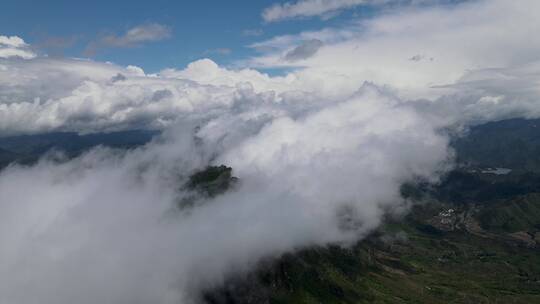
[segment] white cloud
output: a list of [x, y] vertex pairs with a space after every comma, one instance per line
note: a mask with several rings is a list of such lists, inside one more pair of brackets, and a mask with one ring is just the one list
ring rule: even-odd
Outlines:
[[[58, 130], [68, 130], [86, 132], [121, 129], [136, 127], [162, 128], [172, 123], [185, 114], [200, 111], [213, 104], [228, 104], [234, 100], [234, 88], [223, 88], [201, 85], [190, 81], [144, 76], [142, 71], [135, 68], [124, 68], [110, 64], [104, 64], [87, 61], [64, 59], [51, 59], [41, 58], [25, 62], [13, 61], [2, 63], [5, 68], [0, 73], [2, 96], [0, 96], [0, 130], [4, 133], [28, 133]], [[153, 98], [155, 92], [165, 90], [171, 91], [170, 97], [157, 100]], [[114, 81], [122, 74], [122, 81]], [[55, 86], [47, 85], [56, 82]]]
[[15, 36], [0, 36], [0, 58], [8, 58], [12, 57], [26, 59], [30, 59], [36, 57], [36, 54], [30, 50], [28, 44], [25, 43], [24, 40], [19, 37]]
[[[133, 128], [153, 128], [162, 129], [188, 116], [202, 115], [208, 111], [221, 111], [231, 107], [246, 95], [260, 96], [267, 101], [283, 102], [286, 96], [288, 101], [316, 99], [314, 94], [302, 91], [294, 76], [286, 77], [272, 77], [251, 69], [231, 70], [220, 67], [208, 58], [191, 63], [185, 70], [167, 69], [158, 74], [146, 75], [142, 69], [132, 66], [125, 67], [85, 60], [37, 58], [32, 60], [0, 60], [0, 135], [54, 131], [69, 131], [86, 132], [109, 131]], [[317, 100], [324, 99], [318, 95]]]
[[15, 36], [0, 36], [0, 44], [7, 47], [13, 47], [15, 48], [26, 47], [27, 45], [22, 38]]
[[[540, 21], [534, 12], [540, 8], [540, 3], [536, 1], [514, 2], [502, 0], [492, 1], [472, 1], [454, 5], [419, 7], [410, 7], [406, 9], [388, 9], [383, 14], [370, 18], [351, 22], [341, 28], [328, 28], [315, 32], [305, 32], [295, 35], [277, 37], [251, 45], [264, 53], [249, 60], [240, 63], [248, 66], [271, 68], [301, 68], [295, 76], [305, 78], [320, 78], [319, 82], [323, 85], [329, 82], [351, 93], [364, 81], [372, 81], [379, 84], [389, 85], [399, 91], [400, 96], [408, 98], [434, 98], [448, 92], [442, 89], [435, 90], [430, 87], [455, 82], [468, 70], [519, 65], [540, 59], [540, 42], [530, 39], [532, 33], [540, 28]], [[301, 42], [308, 39], [319, 39], [326, 45], [313, 56], [300, 62], [284, 61], [284, 54]], [[414, 61], [408, 60], [419, 53], [428, 60]]]
[[243, 83], [248, 83], [254, 88], [255, 92], [259, 93], [272, 91], [278, 94], [288, 91], [295, 91], [295, 79], [294, 75], [282, 77], [272, 77], [253, 69], [229, 70], [219, 66], [210, 59], [202, 59], [191, 63], [184, 70], [169, 69], [165, 69], [158, 74], [163, 77], [187, 80], [191, 80], [201, 84], [208, 85], [231, 87], [235, 87]]

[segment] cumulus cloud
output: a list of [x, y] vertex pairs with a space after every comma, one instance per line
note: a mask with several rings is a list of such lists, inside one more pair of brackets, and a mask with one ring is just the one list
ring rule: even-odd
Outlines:
[[26, 59], [30, 59], [36, 57], [35, 53], [29, 49], [29, 45], [24, 42], [24, 40], [19, 37], [15, 36], [0, 36], [0, 58], [8, 58], [12, 57]]
[[128, 30], [122, 35], [109, 34], [102, 37], [98, 40], [91, 43], [86, 47], [85, 53], [92, 54], [102, 48], [126, 48], [139, 46], [144, 43], [160, 41], [171, 37], [171, 29], [167, 26], [156, 23], [149, 23], [137, 26], [136, 26]]
[[[1, 135], [55, 131], [95, 132], [134, 128], [145, 128], [162, 129], [187, 116], [231, 106], [243, 94], [263, 94], [267, 100], [281, 100], [280, 94], [293, 90], [292, 80], [286, 78], [272, 78], [256, 71], [247, 69], [235, 71], [225, 69], [208, 59], [198, 61], [191, 64], [184, 70], [166, 70], [157, 75], [147, 75], [139, 68], [131, 66], [126, 68], [115, 65], [82, 60], [41, 58], [21, 61], [16, 60], [0, 61], [0, 91], [0, 131]], [[168, 91], [168, 94], [156, 93]]]
[[[371, 81], [392, 86], [405, 98], [434, 98], [446, 93], [443, 89], [435, 90], [430, 87], [456, 82], [468, 70], [499, 67], [507, 67], [525, 64], [539, 59], [540, 45], [537, 41], [530, 41], [530, 34], [540, 28], [539, 18], [533, 12], [540, 7], [537, 1], [528, 0], [519, 4], [511, 1], [496, 0], [492, 1], [468, 1], [448, 6], [416, 6], [405, 9], [389, 9], [372, 18], [353, 20], [341, 27], [324, 29], [320, 31], [303, 32], [297, 35], [278, 36], [252, 45], [255, 49], [262, 50], [262, 54], [241, 63], [253, 67], [278, 68], [303, 68], [295, 74], [299, 77], [314, 79], [320, 76], [319, 85], [331, 85], [338, 86], [350, 93], [356, 89], [359, 82]], [[283, 60], [283, 53], [295, 47], [298, 43], [309, 39], [318, 39], [324, 43], [324, 47], [313, 56], [301, 62], [287, 61]], [[408, 59], [418, 54], [423, 54], [435, 60], [412, 61]]]
[[306, 59], [315, 55], [320, 48], [324, 45], [322, 41], [317, 39], [311, 39], [313, 40], [306, 41], [286, 53], [284, 59], [288, 61], [296, 61]]
[[255, 93], [274, 93], [277, 95], [289, 92], [297, 92], [301, 89], [301, 85], [293, 74], [282, 77], [272, 77], [267, 74], [248, 68], [232, 70], [220, 66], [210, 59], [202, 59], [191, 63], [183, 70], [171, 69], [166, 69], [160, 72], [159, 76], [171, 79], [188, 80], [194, 81], [200, 84], [217, 86], [223, 88], [235, 88], [240, 86], [253, 88]]

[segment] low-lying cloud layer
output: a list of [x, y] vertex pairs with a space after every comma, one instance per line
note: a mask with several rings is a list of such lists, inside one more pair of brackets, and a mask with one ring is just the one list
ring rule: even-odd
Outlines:
[[[168, 69], [148, 75], [141, 68], [82, 60], [23, 56], [0, 57], [0, 134], [5, 135], [59, 131], [95, 132], [140, 128], [163, 129], [163, 135], [147, 146], [125, 152], [97, 148], [74, 160], [45, 159], [33, 166], [12, 166], [0, 172], [0, 257], [0, 303], [194, 303], [200, 290], [221, 284], [229, 275], [248, 272], [261, 260], [311, 245], [334, 243], [346, 244], [360, 239], [378, 226], [385, 214], [399, 214], [408, 208], [398, 192], [404, 182], [419, 180], [436, 181], [453, 163], [444, 128], [514, 117], [540, 117], [540, 73], [539, 44], [530, 40], [530, 33], [540, 25], [533, 16], [537, 1], [523, 1], [524, 8], [507, 1], [476, 1], [455, 6], [408, 9], [383, 15], [350, 27], [276, 38], [258, 44], [273, 50], [250, 62], [273, 67], [303, 41], [319, 41], [313, 52], [298, 51], [302, 68], [281, 76], [270, 76], [253, 69], [229, 70], [206, 58], [192, 63], [182, 70]], [[188, 194], [182, 186], [190, 174], [209, 165], [231, 165], [240, 182], [232, 191], [182, 211], [175, 206]], [[29, 49], [21, 38], [0, 36], [0, 47]], [[417, 55], [431, 60], [409, 60]], [[513, 28], [505, 29], [510, 19]], [[294, 60], [284, 60], [294, 67]]]
[[[403, 212], [405, 204], [399, 196], [399, 185], [415, 178], [435, 180], [447, 161], [447, 140], [411, 107], [401, 105], [399, 100], [371, 85], [365, 85], [357, 94], [344, 101], [299, 113], [277, 104], [258, 101], [256, 96], [247, 97], [231, 111], [171, 128], [162, 140], [137, 150], [119, 155], [107, 150], [95, 150], [77, 159], [61, 164], [45, 160], [33, 167], [11, 167], [0, 173], [0, 244], [6, 244], [0, 259], [0, 301], [8, 303], [176, 303], [194, 300], [197, 291], [220, 283], [227, 275], [249, 271], [259, 260], [309, 245], [355, 241], [376, 227], [384, 214]], [[223, 164], [233, 165], [241, 183], [235, 190], [188, 211], [178, 211], [174, 207], [186, 193], [181, 190], [187, 174], [206, 164]]]

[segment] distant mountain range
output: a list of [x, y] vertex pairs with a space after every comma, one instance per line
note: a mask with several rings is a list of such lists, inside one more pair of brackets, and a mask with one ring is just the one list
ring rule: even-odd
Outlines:
[[492, 122], [474, 127], [470, 129], [466, 136], [455, 138], [452, 142], [452, 146], [456, 149], [458, 162], [481, 167], [501, 167], [519, 171], [540, 171], [540, 119], [524, 120], [526, 119], [512, 119], [495, 122]]
[[26, 135], [6, 137], [0, 137], [0, 168], [4, 167], [10, 163], [14, 162], [25, 163], [33, 163], [46, 153], [52, 150], [61, 151], [70, 157], [76, 156], [91, 148], [101, 145], [108, 147], [126, 149], [134, 148], [145, 144], [152, 140], [160, 132], [145, 130], [134, 130], [132, 131], [127, 131], [107, 133], [100, 133], [84, 135], [69, 132], [51, 133], [32, 135]]

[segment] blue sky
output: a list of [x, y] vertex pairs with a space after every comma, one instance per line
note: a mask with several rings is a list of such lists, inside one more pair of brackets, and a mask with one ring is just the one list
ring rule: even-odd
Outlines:
[[[278, 35], [295, 33], [305, 30], [313, 30], [343, 22], [350, 14], [366, 12], [367, 8], [358, 7], [329, 20], [322, 20], [318, 18], [305, 18], [268, 23], [260, 16], [264, 9], [276, 3], [276, 0], [240, 1], [180, 1], [166, 0], [144, 1], [140, 0], [128, 1], [86, 1], [54, 0], [49, 1], [15, 0], [3, 0], [0, 15], [0, 26], [3, 34], [21, 36], [30, 44], [51, 56], [86, 57], [101, 61], [110, 61], [123, 65], [131, 64], [140, 66], [151, 73], [166, 67], [182, 67], [196, 59], [208, 57], [221, 64], [225, 64], [250, 55], [254, 51], [246, 47], [251, 43]], [[170, 38], [126, 48], [102, 48], [90, 55], [85, 52], [89, 44], [108, 34], [121, 35], [131, 28], [152, 22], [168, 27], [171, 31]], [[260, 35], [245, 35], [244, 31], [258, 31]]]

